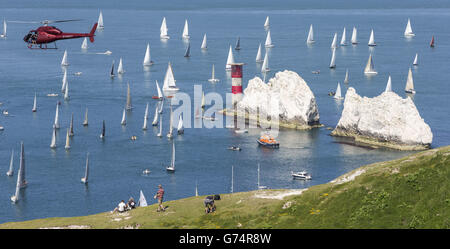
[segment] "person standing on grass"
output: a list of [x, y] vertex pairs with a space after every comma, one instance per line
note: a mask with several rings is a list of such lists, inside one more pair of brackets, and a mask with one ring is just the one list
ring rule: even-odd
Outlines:
[[162, 211], [164, 211], [164, 208], [162, 202], [163, 202], [164, 190], [165, 189], [163, 189], [161, 184], [159, 184], [158, 187], [159, 188], [155, 196], [154, 195], [154, 199], [158, 198], [158, 207], [157, 212]]

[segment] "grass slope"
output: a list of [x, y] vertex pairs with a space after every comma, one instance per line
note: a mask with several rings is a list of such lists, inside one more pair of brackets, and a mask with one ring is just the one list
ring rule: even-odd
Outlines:
[[203, 197], [194, 197], [166, 202], [168, 209], [164, 212], [156, 212], [156, 204], [143, 208], [138, 208], [124, 214], [112, 214], [108, 212], [82, 217], [37, 219], [29, 221], [0, 224], [0, 228], [45, 228], [54, 227], [69, 228], [79, 226], [83, 228], [446, 228], [450, 228], [450, 146], [425, 151], [395, 160], [367, 165], [346, 174], [329, 183], [311, 187], [300, 194], [290, 195], [283, 198], [260, 198], [286, 193], [293, 190], [270, 190], [223, 194], [221, 200], [217, 202], [218, 210], [212, 214], [204, 214]]

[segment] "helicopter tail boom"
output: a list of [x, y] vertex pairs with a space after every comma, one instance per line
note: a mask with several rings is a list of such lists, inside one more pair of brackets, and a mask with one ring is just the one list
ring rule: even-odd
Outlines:
[[95, 42], [94, 41], [95, 32], [97, 27], [98, 23], [95, 23], [92, 28], [89, 34], [89, 38], [91, 43]]

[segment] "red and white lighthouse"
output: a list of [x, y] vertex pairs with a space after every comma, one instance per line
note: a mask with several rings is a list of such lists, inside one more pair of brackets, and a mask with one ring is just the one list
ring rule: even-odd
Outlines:
[[231, 92], [232, 90], [232, 103], [234, 107], [242, 98], [243, 94], [242, 89], [242, 70], [244, 63], [232, 63], [231, 66], [232, 87]]

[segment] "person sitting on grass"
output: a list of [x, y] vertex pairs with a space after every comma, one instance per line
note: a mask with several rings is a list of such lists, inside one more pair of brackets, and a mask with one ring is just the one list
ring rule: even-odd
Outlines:
[[127, 207], [127, 206], [124, 201], [123, 199], [118, 205], [113, 211], [113, 212], [117, 212], [121, 213], [126, 211]]
[[207, 196], [204, 201], [205, 209], [205, 213], [215, 212], [213, 211], [215, 211], [214, 196], [210, 195], [212, 196]]

